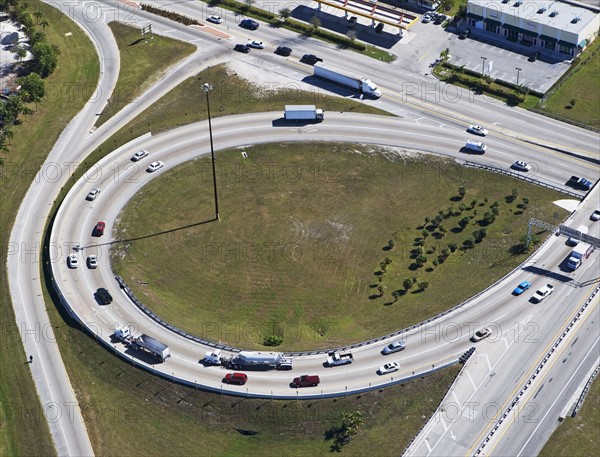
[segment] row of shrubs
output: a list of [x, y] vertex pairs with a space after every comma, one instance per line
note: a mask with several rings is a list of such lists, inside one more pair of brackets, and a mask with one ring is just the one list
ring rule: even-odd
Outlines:
[[146, 11], [156, 15], [164, 17], [186, 25], [201, 25], [200, 22], [192, 18], [170, 11], [166, 10], [149, 5], [145, 4], [140, 4], [143, 11]]

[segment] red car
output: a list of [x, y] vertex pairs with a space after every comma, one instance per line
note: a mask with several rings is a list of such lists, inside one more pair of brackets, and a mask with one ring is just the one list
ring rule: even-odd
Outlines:
[[312, 387], [317, 386], [320, 382], [319, 376], [315, 375], [304, 375], [293, 379], [291, 385], [296, 388], [301, 387]]
[[106, 224], [104, 223], [106, 222], [99, 221], [96, 225], [94, 229], [94, 236], [99, 236], [97, 237], [103, 236]]
[[233, 372], [235, 373], [228, 373], [223, 380], [225, 383], [230, 384], [244, 385], [247, 382], [248, 378], [246, 374], [237, 372]]

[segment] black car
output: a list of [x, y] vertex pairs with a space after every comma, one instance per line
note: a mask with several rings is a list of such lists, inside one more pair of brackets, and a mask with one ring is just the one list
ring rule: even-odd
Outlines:
[[288, 47], [279, 47], [275, 50], [275, 54], [277, 54], [283, 56], [288, 56], [292, 53], [292, 49]]
[[251, 30], [255, 30], [259, 28], [259, 23], [253, 20], [249, 19], [245, 19], [240, 22], [240, 27]]
[[437, 14], [433, 22], [435, 25], [439, 25], [443, 23], [447, 18], [448, 17], [442, 14]]
[[323, 59], [311, 54], [304, 54], [300, 61], [307, 64], [312, 65], [316, 64], [318, 62], [323, 62]]
[[466, 29], [466, 30], [460, 32], [459, 35], [459, 39], [465, 39], [470, 36], [470, 29]]
[[242, 44], [236, 44], [234, 48], [234, 50], [239, 52], [246, 53], [250, 52], [250, 47], [246, 45]]
[[540, 55], [540, 52], [538, 51], [536, 51], [529, 56], [528, 61], [530, 62], [534, 62], [539, 59]]
[[96, 298], [101, 305], [106, 305], [112, 303], [113, 298], [110, 294], [107, 289], [103, 288], [100, 288], [96, 291], [95, 296]]

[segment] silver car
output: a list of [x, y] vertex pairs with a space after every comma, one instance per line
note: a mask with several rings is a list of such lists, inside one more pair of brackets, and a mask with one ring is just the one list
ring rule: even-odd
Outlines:
[[405, 342], [403, 341], [398, 340], [398, 341], [393, 342], [386, 346], [385, 346], [381, 352], [383, 355], [387, 355], [404, 350], [406, 346]]

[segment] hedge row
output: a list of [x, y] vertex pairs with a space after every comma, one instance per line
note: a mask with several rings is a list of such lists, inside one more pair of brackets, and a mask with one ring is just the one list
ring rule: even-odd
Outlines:
[[192, 18], [170, 11], [169, 11], [149, 5], [145, 4], [140, 4], [142, 10], [155, 14], [186, 25], [201, 25], [200, 22]]

